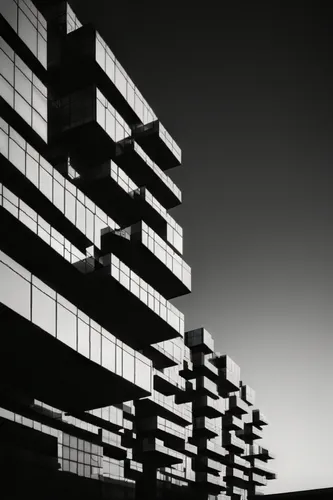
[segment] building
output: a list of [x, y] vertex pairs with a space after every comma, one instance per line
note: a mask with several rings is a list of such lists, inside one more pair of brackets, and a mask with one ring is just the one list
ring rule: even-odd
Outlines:
[[266, 421], [258, 410], [251, 411], [255, 393], [240, 381], [240, 370], [228, 357], [215, 354], [213, 339], [204, 328], [184, 333], [184, 316], [170, 301], [191, 291], [191, 269], [182, 258], [182, 229], [168, 211], [181, 203], [181, 193], [167, 172], [181, 163], [181, 151], [94, 27], [82, 26], [69, 5], [63, 1], [1, 0], [0, 9], [0, 326], [2, 332], [0, 402], [0, 443], [3, 499], [26, 497], [56, 499], [137, 499], [154, 498], [243, 499], [254, 494], [257, 486], [276, 476], [265, 465], [271, 454], [255, 444]]
[[333, 497], [333, 488], [319, 488], [321, 489], [316, 489], [297, 491], [288, 492], [273, 494], [265, 495], [265, 499], [270, 500], [331, 500]]

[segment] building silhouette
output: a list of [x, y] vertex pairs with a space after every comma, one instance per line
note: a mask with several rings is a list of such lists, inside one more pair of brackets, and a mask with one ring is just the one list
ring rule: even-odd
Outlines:
[[1, 0], [0, 9], [0, 328], [3, 337], [0, 352], [0, 445], [2, 480], [1, 498], [96, 499], [152, 499], [187, 498], [221, 500], [225, 498], [245, 500], [276, 476], [266, 465], [272, 454], [256, 444], [267, 421], [258, 409], [254, 409], [254, 391], [240, 380], [240, 368], [227, 356], [215, 353], [213, 337], [203, 328], [184, 332], [184, 315], [169, 301], [191, 291], [191, 269], [183, 259], [183, 231], [168, 211], [181, 203], [181, 193], [167, 172], [181, 163], [181, 151], [94, 27], [82, 26], [70, 6], [64, 1]]

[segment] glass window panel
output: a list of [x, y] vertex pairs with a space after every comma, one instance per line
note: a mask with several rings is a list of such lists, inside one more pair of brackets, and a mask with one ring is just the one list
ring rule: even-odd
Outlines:
[[36, 54], [37, 48], [37, 31], [25, 14], [20, 10], [19, 11], [18, 34], [26, 44], [33, 53]]
[[115, 65], [113, 60], [108, 54], [106, 57], [106, 72], [110, 79], [114, 82], [115, 80], [115, 74], [114, 76], [115, 70]]
[[39, 181], [39, 187], [42, 193], [50, 200], [52, 200], [52, 180], [53, 180], [50, 174], [46, 172], [43, 168], [40, 168], [39, 173], [40, 176]]
[[19, 214], [19, 220], [31, 230], [35, 233], [37, 233], [37, 224], [36, 222], [32, 220], [32, 218], [22, 211], [20, 211]]
[[101, 336], [97, 331], [92, 328], [90, 330], [90, 359], [95, 362], [99, 364], [101, 363]]
[[80, 353], [88, 358], [90, 357], [90, 350], [89, 346], [90, 342], [89, 337], [89, 326], [84, 322], [80, 319], [78, 319], [78, 350]]
[[1, 0], [0, 5], [0, 12], [4, 17], [6, 20], [15, 31], [17, 31], [17, 4], [12, 0]]
[[37, 325], [47, 332], [54, 336], [55, 336], [56, 312], [56, 304], [54, 300], [43, 292], [33, 286], [32, 301], [32, 321]]
[[97, 120], [100, 125], [104, 128], [105, 128], [105, 108], [99, 100], [97, 100]]
[[125, 78], [124, 76], [117, 66], [116, 66], [115, 70], [116, 82], [115, 82], [118, 89], [122, 94], [126, 99], [126, 87], [127, 87], [126, 83], [127, 83]]
[[134, 87], [132, 85], [128, 84], [127, 87], [127, 100], [129, 104], [133, 109], [134, 107], [134, 98], [135, 100]]
[[77, 201], [76, 205], [77, 209], [76, 216], [76, 225], [80, 231], [84, 233], [85, 235], [85, 209], [83, 204], [78, 201]]
[[118, 346], [116, 346], [116, 371], [117, 375], [122, 376], [123, 374], [123, 367], [122, 356], [123, 350]]
[[31, 284], [3, 263], [0, 261], [0, 301], [4, 304], [18, 313], [27, 319], [30, 319], [31, 301]]
[[68, 219], [74, 224], [75, 224], [76, 216], [76, 206], [75, 199], [73, 195], [67, 191], [65, 191], [65, 214]]
[[31, 104], [32, 94], [32, 85], [28, 78], [17, 68], [15, 68], [15, 89], [27, 102]]
[[26, 100], [21, 97], [18, 93], [15, 93], [14, 109], [30, 126], [31, 124], [31, 116], [32, 110], [30, 106], [26, 101]]
[[123, 140], [125, 137], [125, 132], [123, 128], [120, 123], [116, 119], [116, 136], [115, 138], [116, 142]]
[[90, 240], [92, 243], [94, 239], [94, 216], [91, 211], [87, 209], [86, 212], [86, 235]]
[[60, 185], [57, 181], [53, 180], [53, 202], [56, 207], [63, 213], [64, 213], [64, 209], [65, 195], [64, 187]]
[[8, 158], [9, 150], [8, 136], [1, 128], [0, 131], [0, 153], [6, 158]]
[[107, 110], [106, 115], [106, 131], [113, 141], [116, 141], [116, 128], [115, 117], [111, 114], [109, 110]]
[[58, 302], [57, 309], [57, 338], [73, 349], [76, 349], [76, 331], [77, 319], [75, 315], [60, 304]]
[[105, 51], [102, 45], [98, 39], [96, 39], [96, 60], [99, 65], [104, 69], [105, 69]]
[[34, 109], [38, 111], [41, 116], [46, 120], [47, 120], [47, 99], [41, 93], [37, 88], [33, 87], [32, 92], [32, 96], [33, 100], [32, 102]]
[[38, 186], [39, 182], [39, 174], [38, 165], [37, 161], [30, 156], [31, 155], [26, 155], [26, 175], [29, 180], [36, 186]]
[[14, 91], [12, 86], [0, 75], [0, 96], [12, 107], [13, 107], [14, 101]]
[[[14, 60], [14, 52], [12, 48], [8, 45], [2, 37], [0, 37], [0, 47], [7, 56], [12, 60]], [[1, 14], [1, 9], [0, 12]], [[2, 6], [2, 3], [1, 4]]]
[[47, 66], [47, 46], [46, 41], [39, 33], [38, 36], [38, 49], [37, 56], [42, 65], [45, 67]]
[[38, 112], [34, 111], [33, 110], [32, 117], [33, 115], [32, 124], [33, 129], [37, 132], [44, 141], [47, 142], [47, 124], [45, 120], [40, 116]]
[[126, 379], [134, 383], [134, 356], [128, 353], [124, 350], [123, 353], [123, 374]]
[[25, 153], [23, 149], [17, 145], [14, 141], [10, 139], [9, 144], [9, 158], [10, 162], [22, 172], [25, 173]]
[[12, 85], [14, 85], [14, 64], [12, 60], [8, 57], [3, 50], [0, 50], [0, 69], [1, 73], [6, 80]]
[[102, 337], [102, 365], [109, 370], [113, 372], [115, 372], [115, 344], [110, 340], [103, 336]]
[[32, 79], [32, 72], [29, 68], [23, 61], [23, 60], [18, 57], [16, 57], [15, 61], [16, 65], [22, 72], [22, 73], [26, 75], [31, 82]]
[[36, 28], [37, 26], [37, 20], [36, 15], [33, 14], [32, 10], [35, 10], [31, 4], [30, 3], [28, 8], [28, 2], [24, 0], [20, 0], [19, 5], [19, 6]]
[[25, 150], [26, 144], [25, 140], [12, 128], [9, 129], [9, 134], [10, 138], [14, 140], [21, 148]]
[[136, 359], [135, 376], [135, 383], [140, 385], [140, 386], [148, 391], [152, 390], [151, 389], [151, 370], [150, 366], [138, 359]]

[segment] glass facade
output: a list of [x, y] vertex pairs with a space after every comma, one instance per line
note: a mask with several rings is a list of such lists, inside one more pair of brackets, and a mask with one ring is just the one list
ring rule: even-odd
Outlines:
[[1, 36], [0, 38], [0, 95], [20, 116], [46, 143], [47, 141], [47, 90], [45, 86], [14, 51], [5, 41]]
[[[164, 171], [180, 164], [182, 152], [98, 32], [85, 30], [74, 11], [65, 1], [3, 0], [0, 4], [0, 22], [4, 28], [0, 38], [0, 156], [0, 326], [3, 341], [0, 353], [0, 427], [7, 425], [3, 476], [12, 486], [11, 470], [21, 471], [17, 497], [34, 495], [39, 484], [47, 498], [132, 499], [245, 500], [275, 475], [265, 464], [273, 455], [253, 442], [261, 437], [261, 428], [268, 423], [259, 410], [252, 410], [252, 419], [248, 417], [256, 394], [240, 380], [240, 368], [228, 357], [215, 353], [214, 339], [204, 327], [185, 332], [185, 316], [170, 300], [191, 290], [191, 269], [183, 259], [183, 230], [168, 211], [182, 202], [182, 192]], [[87, 32], [87, 43], [76, 47], [80, 81], [65, 79], [68, 61], [61, 55]], [[84, 61], [94, 68], [86, 81]]]
[[47, 64], [47, 25], [46, 20], [42, 14], [37, 9], [31, 0], [2, 0], [0, 4], [0, 13], [9, 25], [26, 45], [32, 53], [46, 69]]

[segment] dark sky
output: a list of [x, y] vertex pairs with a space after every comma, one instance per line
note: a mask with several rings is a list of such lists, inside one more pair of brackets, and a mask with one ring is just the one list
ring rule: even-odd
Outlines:
[[128, 0], [117, 2], [94, 0], [95, 11], [91, 11], [92, 2], [78, 0], [71, 2], [81, 22], [92, 21], [183, 151], [183, 166], [169, 173], [183, 191], [184, 204], [172, 213], [185, 230], [185, 259], [193, 269], [193, 293], [175, 303], [187, 316], [187, 329], [203, 325], [215, 336], [216, 350], [230, 354], [241, 367], [244, 378], [256, 391], [258, 404], [271, 422], [264, 442], [278, 458], [270, 465], [277, 470], [279, 478], [265, 490], [271, 492], [333, 486], [331, 418], [332, 414], [333, 350], [333, 272], [332, 185], [333, 133], [332, 11], [319, 1], [286, 2], [276, 1], [248, 2], [219, 0], [200, 2]]

